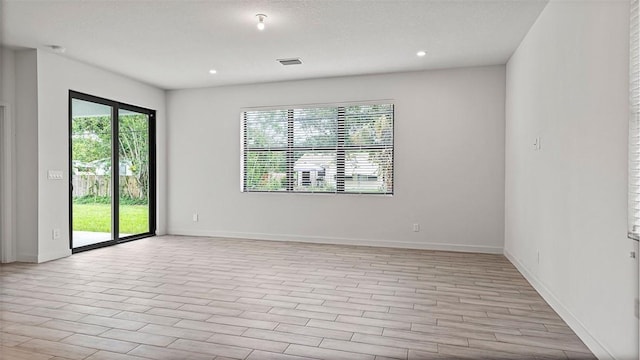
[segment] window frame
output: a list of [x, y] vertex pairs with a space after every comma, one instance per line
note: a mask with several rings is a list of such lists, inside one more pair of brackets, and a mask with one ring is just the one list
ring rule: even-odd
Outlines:
[[[240, 118], [240, 143], [241, 147], [240, 166], [241, 171], [240, 178], [240, 191], [244, 193], [328, 194], [333, 194], [393, 196], [395, 191], [395, 114], [396, 106], [394, 100], [376, 100], [371, 101], [319, 104], [311, 104], [264, 107], [251, 107], [241, 109]], [[355, 191], [346, 191], [345, 186], [345, 168], [346, 154], [350, 151], [360, 150], [364, 151], [377, 150], [387, 150], [391, 149], [391, 172], [390, 176], [391, 190], [377, 192]], [[345, 108], [359, 106], [374, 106], [376, 105], [386, 105], [391, 106], [391, 145], [345, 145], [345, 140], [348, 135], [345, 130]], [[336, 189], [332, 191], [308, 191], [295, 189], [294, 153], [301, 151], [332, 151], [336, 153]], [[312, 109], [315, 108], [337, 108], [337, 137], [336, 145], [318, 146], [294, 146], [294, 110]], [[286, 161], [286, 186], [284, 190], [252, 190], [247, 188], [247, 156], [248, 152], [262, 152], [267, 153], [284, 152]], [[267, 148], [249, 147], [247, 139], [247, 112], [266, 111], [277, 111], [275, 110], [287, 111], [287, 147]]]

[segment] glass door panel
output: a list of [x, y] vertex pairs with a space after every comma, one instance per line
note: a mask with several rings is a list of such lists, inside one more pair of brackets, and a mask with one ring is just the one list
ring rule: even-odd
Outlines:
[[97, 103], [73, 98], [71, 102], [71, 177], [72, 207], [71, 215], [72, 232], [72, 249], [113, 241], [112, 180], [112, 121], [113, 107]]
[[150, 161], [149, 114], [142, 113], [121, 108], [118, 113], [119, 189], [119, 238], [126, 238], [134, 235], [145, 234], [151, 232], [150, 223]]

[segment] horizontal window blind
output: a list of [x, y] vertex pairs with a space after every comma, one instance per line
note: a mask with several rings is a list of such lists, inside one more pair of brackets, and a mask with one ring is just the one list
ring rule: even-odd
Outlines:
[[628, 236], [633, 239], [640, 240], [640, 48], [640, 8], [638, 0], [631, 0], [630, 37], [630, 112], [629, 135], [629, 161], [628, 225]]
[[393, 194], [393, 142], [394, 104], [368, 104], [364, 105], [329, 106], [246, 111], [242, 113], [242, 191], [249, 192], [357, 193]]

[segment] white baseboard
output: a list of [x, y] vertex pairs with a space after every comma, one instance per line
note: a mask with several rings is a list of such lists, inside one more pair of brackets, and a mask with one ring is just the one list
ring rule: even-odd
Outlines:
[[37, 262], [41, 263], [62, 258], [70, 256], [72, 254], [71, 249], [64, 249], [64, 250], [53, 252], [43, 254], [39, 254]]
[[569, 326], [593, 353], [599, 359], [615, 359], [611, 352], [593, 336], [579, 319], [575, 317], [571, 311], [520, 261], [505, 248], [504, 253], [505, 257], [514, 265], [525, 278]]
[[174, 229], [169, 229], [168, 234], [175, 235], [198, 236], [211, 237], [234, 238], [257, 240], [280, 241], [286, 241], [325, 244], [348, 245], [398, 248], [463, 252], [468, 252], [498, 254], [503, 254], [503, 248], [499, 247], [466, 245], [460, 244], [404, 242], [400, 241], [348, 238], [313, 236], [307, 236], [283, 234], [250, 233], [238, 232], [202, 231], [196, 230]]

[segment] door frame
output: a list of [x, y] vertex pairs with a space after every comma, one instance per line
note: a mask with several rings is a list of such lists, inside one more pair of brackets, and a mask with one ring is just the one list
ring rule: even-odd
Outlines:
[[[156, 235], [157, 228], [156, 209], [157, 200], [156, 155], [156, 114], [155, 110], [103, 98], [76, 91], [69, 90], [68, 105], [69, 123], [68, 121], [69, 143], [68, 155], [69, 159], [69, 185], [68, 189], [69, 207], [69, 246], [73, 253], [109, 246]], [[72, 184], [73, 172], [73, 140], [72, 136], [73, 124], [72, 101], [74, 99], [110, 106], [111, 110], [112, 153], [111, 158], [112, 162], [111, 176], [112, 200], [111, 204], [112, 240], [74, 248], [73, 243], [73, 188]], [[149, 186], [148, 213], [149, 231], [120, 238], [119, 229], [119, 179], [119, 109], [148, 114], [149, 168]]]

